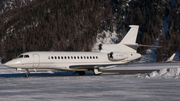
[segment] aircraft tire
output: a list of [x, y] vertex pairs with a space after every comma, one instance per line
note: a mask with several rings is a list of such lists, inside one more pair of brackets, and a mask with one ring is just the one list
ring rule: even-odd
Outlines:
[[80, 75], [85, 75], [85, 72], [84, 71], [80, 71], [79, 74]]
[[97, 76], [102, 74], [103, 73], [97, 74], [94, 73], [94, 75], [98, 75]]

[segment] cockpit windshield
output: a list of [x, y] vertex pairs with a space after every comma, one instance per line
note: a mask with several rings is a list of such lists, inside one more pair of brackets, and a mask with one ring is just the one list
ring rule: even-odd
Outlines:
[[20, 55], [16, 58], [29, 58], [29, 55]]
[[16, 58], [23, 58], [23, 55], [20, 55]]

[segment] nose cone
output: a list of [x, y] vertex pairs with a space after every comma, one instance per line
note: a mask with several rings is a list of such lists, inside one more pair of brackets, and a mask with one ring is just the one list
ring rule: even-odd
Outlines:
[[17, 68], [17, 65], [22, 62], [18, 60], [12, 60], [7, 62], [4, 64], [4, 66], [13, 68]]
[[7, 62], [3, 65], [7, 67], [12, 67], [13, 65], [11, 61]]

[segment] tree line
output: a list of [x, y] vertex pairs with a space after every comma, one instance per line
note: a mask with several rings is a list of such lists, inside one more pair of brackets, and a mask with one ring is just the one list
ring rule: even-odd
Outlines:
[[[158, 57], [158, 61], [161, 61], [163, 57], [163, 54], [171, 54], [175, 51], [179, 51], [180, 47], [179, 46], [179, 19], [180, 15], [178, 8], [180, 4], [179, 1], [175, 0], [175, 4], [172, 10], [172, 12], [169, 8], [170, 2], [163, 0], [164, 1], [156, 0], [133, 0], [129, 2], [125, 0], [35, 0], [25, 6], [15, 8], [4, 13], [0, 15], [0, 54], [3, 59], [3, 63], [15, 57], [23, 52], [30, 51], [91, 51], [92, 47], [96, 41], [96, 36], [104, 30], [108, 30], [112, 32], [114, 29], [118, 33], [119, 43], [129, 29], [129, 25], [135, 24], [140, 26], [137, 42], [141, 44], [152, 44], [159, 35], [161, 35], [160, 40], [160, 44], [164, 47], [157, 50]], [[163, 34], [163, 21], [169, 16], [168, 32]], [[138, 52], [142, 53], [146, 48], [142, 47], [138, 49]]]

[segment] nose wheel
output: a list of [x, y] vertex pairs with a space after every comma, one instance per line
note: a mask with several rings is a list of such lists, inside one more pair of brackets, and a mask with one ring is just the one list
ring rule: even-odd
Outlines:
[[27, 69], [26, 68], [26, 73], [25, 77], [28, 78], [29, 77], [28, 74], [30, 74], [29, 70]]

